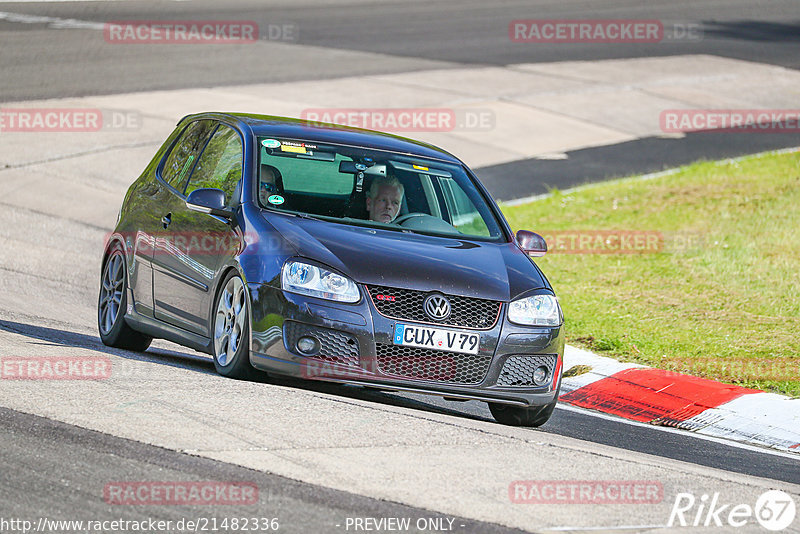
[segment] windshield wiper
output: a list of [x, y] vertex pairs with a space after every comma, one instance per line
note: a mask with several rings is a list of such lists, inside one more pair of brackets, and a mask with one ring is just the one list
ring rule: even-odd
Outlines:
[[320, 221], [325, 220], [323, 219], [306, 213], [298, 212], [285, 212], [291, 214], [297, 217], [305, 219]]
[[294, 216], [300, 218], [312, 220], [322, 221], [323, 219], [319, 217], [315, 216], [302, 212], [298, 212], [286, 210], [279, 210], [272, 208], [266, 208], [270, 211], [275, 213], [279, 213]]
[[395, 225], [391, 225], [387, 223], [383, 223], [365, 219], [346, 217], [341, 218], [331, 218], [336, 222], [356, 226], [361, 226], [369, 228], [376, 228], [397, 231], [408, 231], [409, 229]]

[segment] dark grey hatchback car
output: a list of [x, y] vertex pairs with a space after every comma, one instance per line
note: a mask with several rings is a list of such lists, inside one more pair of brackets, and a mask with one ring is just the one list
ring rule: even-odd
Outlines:
[[104, 249], [98, 310], [99, 334], [106, 345], [144, 351], [153, 338], [164, 338], [212, 355], [220, 375], [248, 379], [255, 371], [397, 391], [437, 394], [449, 400], [485, 400], [498, 422], [536, 427], [547, 421], [556, 405], [561, 378], [564, 345], [563, 316], [551, 285], [530, 257], [544, 254], [547, 246], [539, 235], [521, 230], [514, 235], [494, 201], [467, 166], [450, 154], [430, 145], [382, 133], [277, 117], [237, 114], [205, 113], [184, 117], [125, 196], [117, 224]]

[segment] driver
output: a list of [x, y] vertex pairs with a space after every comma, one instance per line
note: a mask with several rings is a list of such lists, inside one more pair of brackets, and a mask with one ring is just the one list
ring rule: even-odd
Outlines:
[[369, 219], [376, 222], [389, 223], [395, 220], [400, 210], [402, 203], [404, 191], [404, 187], [395, 176], [379, 176], [373, 180], [366, 198], [366, 208], [369, 214]]
[[277, 192], [277, 184], [282, 182], [282, 178], [279, 170], [271, 165], [265, 164], [261, 164], [259, 194], [259, 198], [262, 205], [267, 206], [269, 196]]

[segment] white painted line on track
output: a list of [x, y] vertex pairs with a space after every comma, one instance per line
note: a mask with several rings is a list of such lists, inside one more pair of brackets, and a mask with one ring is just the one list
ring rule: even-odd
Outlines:
[[5, 12], [0, 12], [0, 19], [9, 22], [27, 24], [47, 24], [50, 28], [57, 29], [80, 29], [103, 30], [106, 23], [53, 17]]
[[639, 531], [647, 529], [656, 529], [667, 528], [667, 525], [662, 524], [660, 525], [631, 525], [590, 527], [570, 526], [566, 526], [546, 528], [542, 529], [544, 531], [606, 531], [629, 530], [634, 530]]
[[[116, 2], [131, 1], [129, 0], [0, 0], [0, 4], [7, 3], [32, 3], [73, 3], [96, 2]], [[186, 0], [172, 0], [175, 1], [188, 1]]]

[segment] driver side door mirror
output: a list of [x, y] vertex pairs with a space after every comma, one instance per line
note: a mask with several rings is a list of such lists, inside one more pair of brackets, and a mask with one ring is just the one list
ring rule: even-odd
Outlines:
[[229, 219], [233, 218], [233, 212], [226, 205], [226, 195], [222, 190], [213, 188], [202, 188], [194, 190], [190, 193], [186, 200], [186, 205], [189, 209]]
[[548, 249], [545, 239], [541, 235], [527, 230], [519, 230], [516, 234], [516, 242], [523, 251], [530, 256], [535, 257], [541, 257], [545, 255]]

